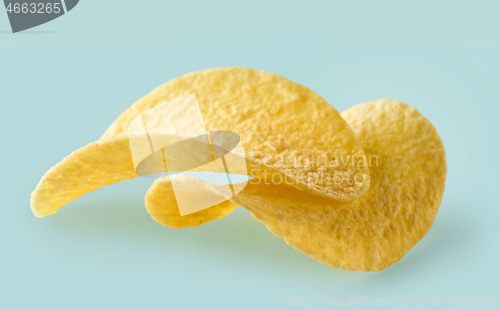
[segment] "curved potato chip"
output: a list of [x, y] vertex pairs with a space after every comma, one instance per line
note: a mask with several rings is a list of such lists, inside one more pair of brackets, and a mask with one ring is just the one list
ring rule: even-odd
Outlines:
[[[145, 199], [146, 209], [153, 219], [163, 225], [173, 228], [181, 228], [198, 226], [215, 219], [219, 219], [228, 215], [239, 206], [228, 200], [232, 195], [222, 187], [212, 184], [201, 179], [184, 175], [172, 175], [167, 178], [164, 177], [156, 179], [154, 184], [147, 192]], [[180, 195], [192, 200], [191, 203], [196, 207], [200, 202], [200, 193], [207, 194], [213, 194], [213, 196], [221, 196], [225, 201], [217, 204], [210, 208], [186, 215], [181, 216], [178, 206], [177, 201]], [[174, 192], [171, 181], [176, 178], [177, 184], [185, 184], [183, 190], [177, 187]], [[202, 195], [202, 199], [206, 199], [206, 195]]]
[[31, 208], [36, 217], [42, 217], [53, 214], [60, 208], [74, 199], [103, 186], [115, 183], [120, 181], [137, 177], [132, 161], [130, 153], [129, 140], [125, 137], [119, 137], [88, 144], [88, 145], [70, 154], [59, 163], [46, 172], [31, 195]]
[[[130, 151], [130, 139], [126, 135], [90, 144], [72, 153], [48, 171], [44, 175], [31, 195], [31, 208], [36, 217], [43, 217], [54, 213], [60, 208], [71, 201], [87, 193], [95, 190], [103, 186], [113, 184], [117, 182], [137, 177]], [[196, 172], [211, 171], [216, 170], [209, 165], [199, 166], [206, 161], [199, 156], [198, 152], [191, 151], [196, 149], [204, 143], [190, 138], [189, 145], [183, 144], [184, 149], [181, 155], [175, 152], [167, 153], [166, 156], [172, 156], [169, 160], [181, 162], [188, 166], [198, 167], [190, 170]], [[166, 142], [178, 140], [178, 136], [166, 135], [156, 135], [152, 138]], [[145, 171], [149, 170], [156, 173], [154, 160], [144, 161], [142, 169]], [[226, 156], [229, 165], [235, 155]], [[228, 208], [222, 213], [226, 215], [235, 209]], [[213, 148], [217, 153], [220, 148], [214, 144]], [[219, 216], [216, 209], [210, 213]]]
[[[363, 150], [347, 124], [336, 110], [322, 98], [308, 88], [279, 75], [260, 70], [237, 67], [211, 69], [194, 72], [172, 80], [160, 86], [135, 103], [118, 117], [101, 138], [105, 139], [126, 134], [131, 121], [145, 111], [167, 101], [195, 93], [207, 131], [232, 131], [239, 135], [247, 153], [246, 158], [270, 168], [282, 177], [286, 175], [291, 185], [305, 191], [343, 202], [351, 201], [361, 196], [369, 187], [369, 169], [358, 161], [364, 154]], [[155, 121], [152, 114], [148, 122], [159, 123], [179, 122], [179, 111], [173, 110], [169, 115], [159, 114]], [[265, 170], [257, 168], [248, 175], [266, 179], [273, 176], [258, 175]], [[180, 136], [185, 126], [179, 126]]]
[[395, 100], [383, 99], [357, 105], [341, 113], [357, 134], [368, 156], [377, 156], [378, 166], [374, 161], [370, 167], [371, 177], [371, 187], [367, 193], [355, 201], [344, 204], [299, 190], [284, 184], [250, 184], [237, 196], [232, 201], [245, 207], [253, 217], [262, 223], [274, 234], [296, 249], [329, 266], [349, 271], [378, 271], [388, 267], [402, 258], [431, 228], [440, 205], [445, 186], [447, 168], [444, 147], [440, 138], [433, 125], [414, 108]]

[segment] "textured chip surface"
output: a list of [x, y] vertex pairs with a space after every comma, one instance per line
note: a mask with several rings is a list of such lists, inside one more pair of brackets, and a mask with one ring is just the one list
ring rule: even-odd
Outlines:
[[368, 157], [375, 155], [379, 159], [378, 166], [370, 165], [371, 183], [370, 190], [357, 200], [344, 204], [299, 190], [284, 184], [264, 184], [252, 185], [252, 182], [236, 197], [232, 201], [245, 207], [253, 217], [262, 223], [274, 234], [296, 249], [331, 267], [352, 271], [378, 271], [388, 267], [402, 258], [431, 228], [439, 208], [444, 190], [447, 170], [445, 152], [442, 142], [433, 125], [414, 108], [396, 100], [383, 99], [353, 106], [342, 114], [358, 136]]

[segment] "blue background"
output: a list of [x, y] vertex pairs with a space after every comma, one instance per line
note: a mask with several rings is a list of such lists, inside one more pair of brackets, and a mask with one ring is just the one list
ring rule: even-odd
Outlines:
[[[499, 142], [500, 36], [500, 1], [250, 1], [246, 2], [224, 1], [182, 2], [145, 0], [136, 2], [83, 0], [69, 13], [49, 23], [12, 35], [6, 13], [0, 12], [0, 96], [1, 111], [0, 246], [0, 309], [175, 309], [186, 308], [213, 309], [280, 309], [289, 307], [292, 295], [300, 299], [329, 297], [342, 299], [363, 296], [374, 299], [422, 299], [424, 305], [438, 297], [441, 309], [447, 296], [499, 296], [499, 266]], [[222, 66], [244, 66], [278, 73], [313, 89], [340, 111], [358, 103], [385, 97], [399, 99], [414, 106], [435, 125], [444, 142], [448, 161], [448, 182], [441, 207], [432, 230], [404, 259], [379, 273], [351, 273], [330, 268], [297, 251], [272, 234], [241, 208], [226, 218], [196, 228], [177, 230], [164, 227], [151, 220], [144, 207], [143, 197], [152, 180], [141, 178], [102, 188], [68, 204], [54, 215], [39, 220], [32, 215], [29, 205], [30, 194], [45, 171], [74, 150], [98, 139], [119, 113], [160, 84], [191, 71]]]

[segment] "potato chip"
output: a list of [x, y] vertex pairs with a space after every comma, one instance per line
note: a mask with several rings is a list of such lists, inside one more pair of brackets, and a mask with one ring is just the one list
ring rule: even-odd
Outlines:
[[36, 217], [43, 217], [54, 213], [60, 208], [74, 199], [103, 186], [115, 183], [120, 181], [137, 177], [132, 161], [130, 153], [129, 140], [127, 137], [119, 137], [88, 144], [88, 145], [72, 153], [55, 166], [46, 172], [33, 192], [31, 196], [31, 208]]
[[[264, 178], [282, 178], [286, 176], [292, 185], [302, 190], [343, 202], [351, 201], [362, 195], [369, 187], [369, 169], [359, 163], [365, 154], [349, 127], [336, 110], [318, 95], [306, 87], [275, 74], [260, 70], [236, 67], [205, 70], [191, 73], [163, 84], [135, 103], [120, 116], [105, 133], [101, 140], [126, 134], [131, 121], [145, 111], [167, 101], [194, 93], [198, 101], [203, 119], [207, 130], [231, 131], [239, 134], [247, 152], [246, 158], [273, 169], [272, 175], [256, 175], [264, 170], [257, 168], [253, 172], [249, 170], [249, 175]], [[170, 115], [159, 114], [156, 122], [178, 122], [178, 111], [172, 110]], [[180, 135], [184, 126], [179, 126]]]
[[[444, 147], [434, 127], [414, 108], [395, 100], [383, 99], [358, 105], [342, 113], [362, 142], [368, 159], [371, 173], [371, 186], [369, 191], [356, 201], [344, 204], [299, 190], [285, 184], [268, 184], [252, 182], [232, 201], [244, 207], [273, 233], [298, 250], [330, 266], [350, 271], [378, 271], [388, 267], [402, 258], [428, 231], [434, 222], [444, 190], [446, 177], [446, 163]], [[160, 215], [175, 213], [175, 204], [153, 199], [149, 197], [151, 193], [163, 192], [168, 186], [168, 180], [158, 179], [146, 196], [146, 204], [154, 219], [165, 225], [171, 226], [167, 218]]]
[[[48, 171], [44, 175], [31, 196], [31, 207], [34, 214], [38, 217], [43, 217], [54, 213], [60, 208], [74, 199], [103, 186], [113, 184], [120, 181], [134, 178], [138, 176], [132, 160], [129, 143], [134, 140], [135, 136], [121, 136], [90, 144], [74, 152]], [[217, 171], [218, 167], [205, 163], [205, 159], [200, 156], [198, 152], [192, 151], [199, 149], [205, 142], [194, 139], [188, 139], [181, 147], [172, 152], [166, 153], [166, 159], [172, 162], [176, 161], [181, 167], [186, 166], [195, 167], [189, 171], [196, 172], [202, 172], [206, 171], [223, 173], [224, 170]], [[155, 158], [151, 157], [141, 163], [141, 169], [144, 176], [149, 169], [153, 173], [157, 173]], [[171, 135], [152, 135], [151, 137], [160, 143], [168, 144], [172, 141], [178, 141], [179, 137]], [[237, 206], [231, 206], [220, 214], [216, 211], [222, 207], [213, 209], [210, 214], [216, 218], [231, 213]], [[239, 156], [230, 153], [225, 155], [227, 165], [231, 165]], [[214, 153], [224, 153], [220, 146], [213, 144]], [[190, 221], [185, 227], [191, 227]], [[232, 203], [223, 204], [227, 206]]]
[[[414, 108], [395, 100], [383, 99], [358, 105], [340, 114], [312, 91], [283, 77], [268, 72], [242, 68], [220, 68], [195, 72], [168, 82], [137, 102], [117, 119], [98, 142], [90, 144], [72, 153], [45, 174], [32, 194], [30, 207], [38, 218], [55, 213], [59, 208], [76, 198], [100, 187], [138, 176], [130, 151], [130, 141], [134, 136], [127, 136], [127, 128], [131, 121], [149, 109], [169, 100], [196, 93], [207, 132], [230, 131], [238, 134], [246, 149], [245, 159], [249, 175], [255, 178], [236, 196], [232, 196], [228, 186], [218, 186], [194, 177], [177, 175], [157, 179], [146, 195], [145, 202], [148, 212], [159, 223], [175, 228], [193, 227], [228, 215], [240, 204], [273, 233], [298, 250], [330, 266], [350, 271], [379, 271], [400, 260], [429, 230], [433, 223], [443, 195], [446, 177], [446, 161], [444, 147], [434, 127]], [[163, 157], [163, 161], [176, 163], [181, 167], [195, 167], [191, 171], [211, 171], [207, 157], [194, 152], [202, 141], [191, 139], [177, 147], [178, 152]], [[179, 108], [160, 116], [150, 113], [147, 120], [156, 123], [178, 121]], [[150, 161], [140, 162], [141, 175], [156, 172], [152, 165], [161, 166], [153, 155]], [[200, 193], [216, 204], [211, 208], [195, 212]], [[180, 141], [177, 135], [153, 135], [150, 142]], [[211, 143], [212, 154], [226, 154], [224, 143]], [[177, 205], [181, 199], [193, 212], [182, 216]], [[229, 154], [226, 159], [228, 164], [242, 162], [241, 154]], [[180, 123], [178, 135], [183, 131]], [[174, 192], [173, 181], [178, 185]]]
[[444, 190], [447, 171], [444, 146], [433, 125], [414, 108], [396, 100], [383, 99], [353, 106], [342, 114], [358, 136], [368, 157], [373, 159], [370, 166], [371, 182], [370, 190], [357, 200], [344, 204], [282, 184], [250, 184], [231, 201], [246, 208], [252, 216], [262, 223], [274, 234], [296, 249], [329, 266], [349, 271], [378, 271], [388, 267], [402, 258], [431, 228], [439, 208]]
[[[167, 178], [164, 177], [156, 179], [154, 184], [148, 191], [145, 198], [146, 209], [153, 219], [163, 225], [173, 228], [181, 228], [198, 226], [215, 219], [223, 218], [239, 207], [228, 200], [232, 196], [230, 192], [226, 190], [221, 186], [217, 186], [201, 179], [184, 175], [174, 175]], [[180, 195], [191, 199], [195, 208], [199, 203], [199, 197], [204, 197], [200, 199], [206, 199], [206, 195], [199, 195], [205, 193], [211, 193], [215, 196], [222, 196], [226, 201], [217, 204], [210, 208], [186, 215], [181, 216], [177, 203]], [[174, 193], [171, 181], [176, 178], [178, 183], [185, 184], [184, 190], [177, 188]]]

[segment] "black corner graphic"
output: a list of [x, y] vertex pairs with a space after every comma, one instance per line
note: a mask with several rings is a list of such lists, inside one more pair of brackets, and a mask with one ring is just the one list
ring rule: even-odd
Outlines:
[[79, 0], [64, 0], [64, 1], [66, 5], [66, 11], [68, 12], [72, 9], [78, 4]]

